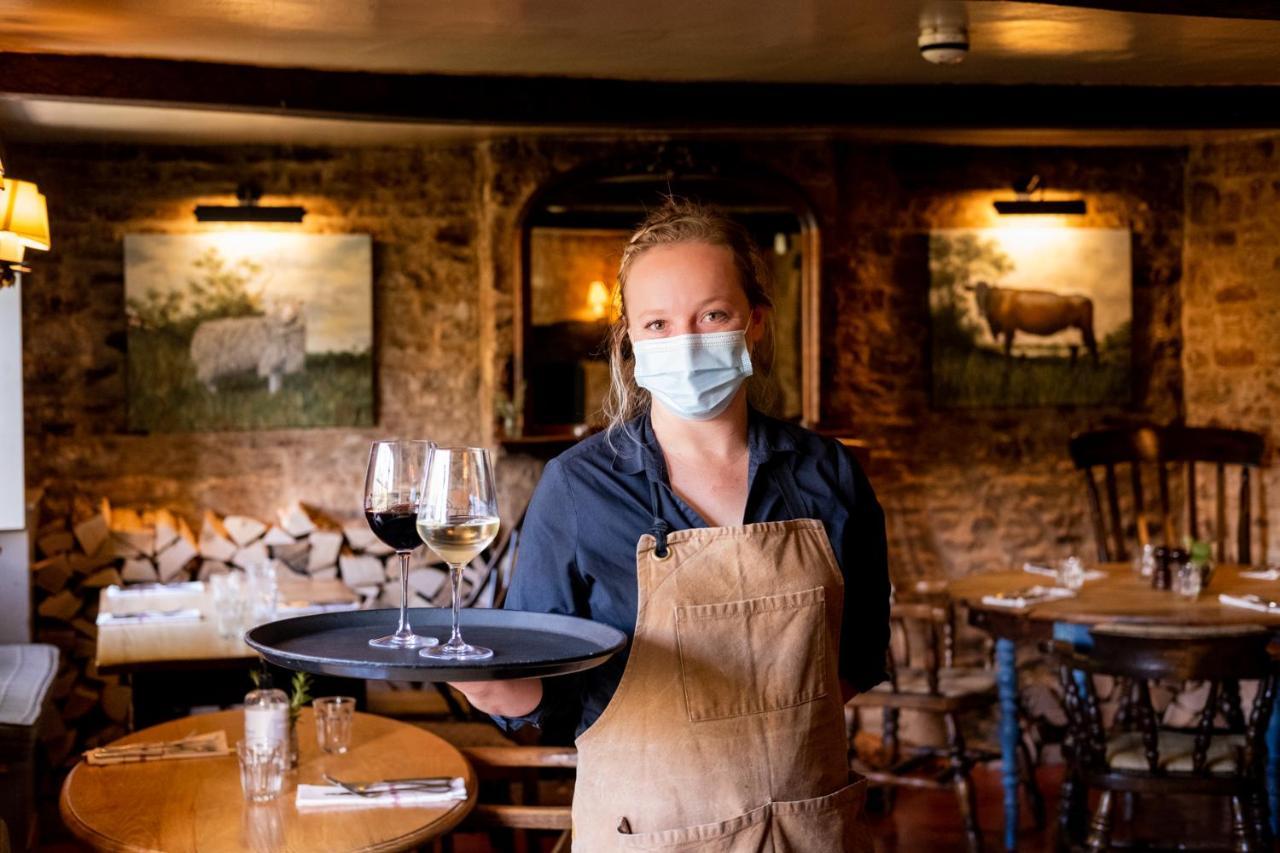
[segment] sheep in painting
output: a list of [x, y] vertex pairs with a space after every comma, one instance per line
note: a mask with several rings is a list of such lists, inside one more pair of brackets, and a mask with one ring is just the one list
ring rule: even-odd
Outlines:
[[305, 366], [306, 327], [301, 302], [282, 300], [269, 304], [266, 315], [226, 318], [204, 321], [195, 329], [190, 346], [190, 356], [195, 368], [197, 379], [214, 393], [218, 380], [249, 371], [256, 371], [257, 376], [267, 379], [269, 393], [274, 394], [281, 389], [283, 375], [301, 372]]

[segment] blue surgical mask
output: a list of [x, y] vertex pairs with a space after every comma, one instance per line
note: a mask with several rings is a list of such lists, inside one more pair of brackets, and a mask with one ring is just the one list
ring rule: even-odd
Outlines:
[[681, 418], [699, 421], [716, 417], [728, 407], [743, 382], [754, 373], [745, 338], [745, 330], [687, 335], [632, 342], [635, 359], [635, 378], [638, 385], [647, 390], [668, 409]]

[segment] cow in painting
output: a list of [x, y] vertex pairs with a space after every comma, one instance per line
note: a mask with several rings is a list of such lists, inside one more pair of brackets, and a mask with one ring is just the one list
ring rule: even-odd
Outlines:
[[1015, 334], [1019, 332], [1039, 336], [1047, 336], [1069, 329], [1078, 329], [1094, 363], [1098, 363], [1099, 356], [1093, 323], [1094, 306], [1090, 297], [1080, 295], [1051, 293], [1047, 291], [1017, 289], [995, 286], [983, 281], [964, 286], [966, 290], [974, 294], [978, 310], [986, 322], [994, 339], [998, 342], [1003, 338], [1003, 347], [1006, 357], [1010, 356]]

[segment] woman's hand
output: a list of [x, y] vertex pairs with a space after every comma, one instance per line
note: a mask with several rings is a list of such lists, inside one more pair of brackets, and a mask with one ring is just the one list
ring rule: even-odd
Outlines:
[[541, 679], [528, 679], [493, 681], [476, 681], [453, 683], [448, 684], [463, 694], [471, 705], [482, 712], [499, 716], [518, 717], [531, 713], [540, 703], [542, 696], [542, 688]]

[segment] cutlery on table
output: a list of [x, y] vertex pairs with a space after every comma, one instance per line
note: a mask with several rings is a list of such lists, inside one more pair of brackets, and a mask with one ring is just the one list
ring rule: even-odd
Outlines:
[[382, 780], [371, 782], [350, 782], [337, 779], [326, 773], [322, 777], [327, 781], [342, 788], [346, 791], [359, 796], [370, 797], [388, 793], [423, 791], [444, 793], [453, 789], [453, 777], [440, 776]]

